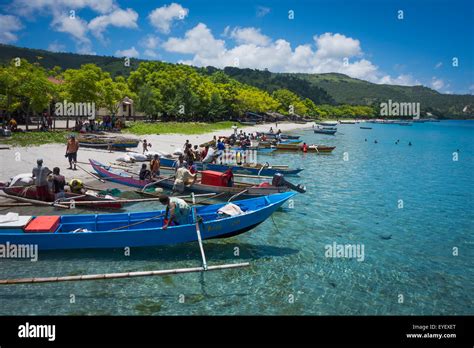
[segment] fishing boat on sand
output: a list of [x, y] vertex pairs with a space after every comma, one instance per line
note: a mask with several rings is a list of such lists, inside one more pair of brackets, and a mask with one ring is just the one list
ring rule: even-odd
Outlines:
[[[258, 185], [249, 183], [235, 182], [229, 187], [227, 178], [222, 172], [207, 171], [203, 171], [198, 173], [198, 178], [196, 182], [190, 185], [184, 185], [184, 193], [188, 193], [193, 192], [199, 194], [214, 193], [218, 194], [220, 199], [226, 199], [234, 196], [239, 199], [252, 198], [272, 194], [286, 192], [292, 189], [303, 194], [306, 190], [302, 185], [294, 185], [286, 180], [281, 176], [277, 176], [271, 183], [265, 182]], [[165, 189], [172, 190], [174, 185], [174, 178], [159, 177], [155, 180], [141, 180], [129, 173], [119, 169], [115, 169], [90, 159], [90, 164], [99, 176], [113, 182], [142, 189], [146, 187], [155, 186], [161, 187]]]
[[[232, 203], [236, 215], [229, 215], [222, 212], [227, 203], [197, 207], [194, 212], [188, 216], [189, 223], [173, 226], [169, 226], [165, 231], [162, 227], [165, 217], [165, 211], [138, 212], [114, 214], [82, 214], [55, 216], [19, 216], [15, 214], [10, 218], [2, 218], [0, 224], [0, 245], [37, 245], [39, 250], [119, 248], [128, 247], [147, 247], [177, 244], [216, 238], [228, 238], [251, 230], [267, 219], [289, 199], [296, 194], [292, 192], [286, 192]], [[195, 232], [198, 227], [201, 233]]]
[[83, 147], [102, 148], [107, 148], [109, 147], [122, 149], [131, 148], [135, 148], [139, 145], [139, 140], [131, 138], [121, 137], [102, 136], [98, 135], [90, 134], [86, 134], [78, 136], [79, 145]]
[[[108, 195], [104, 195], [98, 192], [89, 190], [82, 194], [78, 194], [69, 192], [65, 192], [65, 197], [57, 201], [60, 204], [70, 204], [73, 202], [91, 202], [88, 204], [79, 204], [80, 207], [89, 207], [105, 209], [121, 209], [125, 205], [118, 198]], [[24, 198], [31, 200], [37, 200], [36, 186], [12, 186], [10, 187], [3, 187], [1, 188], [6, 195], [15, 197]], [[50, 197], [49, 202], [53, 202], [54, 201], [53, 197]]]
[[[267, 163], [265, 164], [258, 164], [260, 163], [238, 165], [234, 164], [221, 164], [213, 163], [193, 162], [196, 166], [198, 171], [209, 170], [221, 172], [225, 172], [230, 168], [234, 174], [261, 175], [262, 176], [273, 176], [278, 173], [288, 176], [292, 175], [296, 175], [301, 172], [304, 168], [290, 169], [286, 167], [282, 167], [272, 166]], [[160, 157], [161, 166], [171, 168], [175, 166], [176, 159], [170, 158]]]
[[334, 127], [338, 125], [338, 122], [336, 121], [324, 121], [320, 122], [317, 122], [318, 125], [325, 127]]
[[[318, 145], [312, 144], [314, 145], [309, 145], [307, 149], [308, 152], [323, 153], [330, 153], [337, 147], [333, 146]], [[278, 144], [277, 146], [277, 150], [282, 151], [294, 151], [299, 152], [299, 151], [303, 152], [303, 148], [301, 145], [291, 144]]]

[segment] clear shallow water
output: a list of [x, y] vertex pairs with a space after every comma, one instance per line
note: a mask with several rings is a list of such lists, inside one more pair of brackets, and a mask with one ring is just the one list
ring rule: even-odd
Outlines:
[[[173, 315], [213, 314], [354, 315], [391, 314], [435, 315], [474, 314], [473, 296], [474, 290], [474, 215], [473, 211], [474, 187], [472, 176], [474, 172], [474, 121], [448, 121], [439, 123], [416, 124], [411, 127], [371, 124], [373, 130], [361, 130], [358, 125], [340, 125], [335, 137], [313, 134], [311, 130], [298, 132], [307, 143], [317, 143], [338, 146], [332, 155], [296, 154], [288, 153], [262, 157], [261, 161], [305, 167], [301, 178], [288, 178], [293, 182], [304, 182], [309, 190], [306, 194], [295, 196], [293, 210], [287, 206], [275, 214], [273, 218], [249, 233], [226, 240], [205, 242], [205, 249], [210, 264], [250, 261], [251, 268], [196, 274], [104, 281], [12, 286], [0, 286], [0, 315], [45, 314], [100, 315]], [[200, 254], [196, 243], [164, 248], [132, 249], [130, 257], [123, 256], [123, 250], [55, 252], [40, 254], [40, 262], [0, 260], [0, 278], [65, 275], [176, 268], [200, 265]], [[365, 260], [325, 258], [325, 246], [334, 242], [341, 244], [364, 244]], [[130, 210], [153, 209], [153, 204], [134, 205]], [[459, 161], [453, 161], [452, 153], [459, 149]], [[458, 247], [459, 255], [453, 257], [453, 247]], [[234, 256], [235, 247], [239, 247], [240, 257]], [[398, 209], [399, 199], [403, 200], [403, 209]], [[344, 152], [348, 152], [349, 160], [344, 162]], [[70, 303], [71, 294], [75, 295], [75, 304]], [[404, 303], [398, 303], [400, 293], [404, 298]]]

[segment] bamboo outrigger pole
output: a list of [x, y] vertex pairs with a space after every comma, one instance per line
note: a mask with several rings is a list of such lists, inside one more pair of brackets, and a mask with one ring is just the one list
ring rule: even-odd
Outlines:
[[203, 246], [202, 241], [199, 224], [199, 220], [197, 214], [197, 210], [195, 206], [195, 197], [193, 192], [192, 194], [191, 194], [194, 207], [192, 208], [193, 210], [193, 216], [195, 221], [196, 227], [196, 231], [201, 254], [203, 263], [203, 268], [206, 272], [208, 269], [206, 258]]
[[206, 268], [202, 267], [186, 268], [174, 269], [166, 270], [144, 271], [129, 272], [86, 275], [68, 276], [56, 277], [30, 278], [8, 279], [0, 280], [0, 285], [26, 284], [37, 283], [48, 283], [57, 282], [76, 281], [99, 280], [123, 278], [127, 278], [151, 276], [161, 276], [175, 274], [190, 273], [237, 268], [247, 267], [251, 264], [247, 262], [244, 263], [228, 264], [212, 266]]

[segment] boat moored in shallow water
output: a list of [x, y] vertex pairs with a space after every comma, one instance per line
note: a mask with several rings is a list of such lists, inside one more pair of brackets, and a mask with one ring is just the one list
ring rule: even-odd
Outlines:
[[202, 239], [223, 238], [231, 237], [251, 230], [267, 219], [289, 199], [296, 194], [292, 192], [286, 192], [232, 203], [242, 210], [238, 214], [230, 216], [219, 212], [228, 203], [197, 207], [195, 213], [188, 216], [189, 223], [175, 226], [170, 226], [166, 229], [162, 228], [164, 221], [164, 211], [141, 212], [112, 214], [73, 215], [28, 217], [17, 216], [17, 220], [0, 223], [0, 245], [37, 245], [39, 250], [120, 248], [127, 247], [147, 247], [169, 245], [197, 241], [196, 225], [199, 226]]

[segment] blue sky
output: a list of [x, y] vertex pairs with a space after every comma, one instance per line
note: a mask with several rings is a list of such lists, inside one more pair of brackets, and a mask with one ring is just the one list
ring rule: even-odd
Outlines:
[[[279, 72], [306, 72], [311, 73], [338, 72], [373, 82], [408, 85], [422, 84], [444, 93], [474, 93], [474, 1], [468, 0], [334, 0], [215, 1], [211, 0], [155, 1], [139, 0], [0, 0], [0, 42], [26, 47], [60, 51], [156, 59], [202, 66], [211, 65], [219, 67], [232, 66], [255, 68]], [[453, 60], [457, 59], [457, 66], [453, 66]]]

